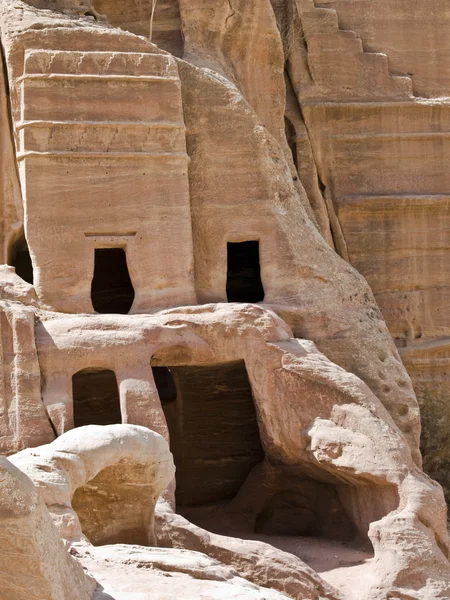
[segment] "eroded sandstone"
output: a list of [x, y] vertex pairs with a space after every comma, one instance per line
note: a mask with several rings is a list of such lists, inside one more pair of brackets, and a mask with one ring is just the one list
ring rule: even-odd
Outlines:
[[0, 598], [7, 600], [26, 600], [32, 597], [38, 600], [87, 600], [91, 598], [95, 582], [86, 575], [78, 562], [70, 556], [53, 524], [43, 500], [38, 490], [29, 479], [6, 458], [0, 457], [0, 517], [1, 521], [0, 536]]
[[[438, 599], [450, 595], [449, 544], [443, 491], [421, 471], [419, 402], [424, 426], [425, 468], [447, 483], [446, 288], [446, 100], [435, 97], [445, 86], [445, 58], [421, 34], [412, 53], [409, 39], [396, 40], [396, 25], [382, 26], [390, 12], [411, 32], [415, 19], [397, 3], [380, 11], [371, 4], [334, 0], [318, 5], [312, 0], [216, 0], [142, 0], [117, 4], [108, 0], [1, 1], [0, 26], [4, 65], [0, 94], [2, 180], [0, 216], [0, 448], [32, 480], [34, 487], [8, 464], [0, 499], [8, 507], [10, 489], [24, 490], [25, 512], [38, 504], [43, 526], [28, 516], [31, 532], [42, 527], [55, 555], [32, 548], [46, 598], [90, 598], [94, 591], [80, 564], [96, 577], [96, 600], [157, 597], [334, 600]], [[427, 12], [427, 26], [441, 32], [447, 17], [436, 9]], [[425, 84], [422, 71], [429, 62], [439, 73], [432, 85]], [[323, 551], [322, 567], [303, 549], [309, 545]], [[9, 592], [25, 598], [28, 582]], [[9, 586], [19, 575], [6, 563]]]

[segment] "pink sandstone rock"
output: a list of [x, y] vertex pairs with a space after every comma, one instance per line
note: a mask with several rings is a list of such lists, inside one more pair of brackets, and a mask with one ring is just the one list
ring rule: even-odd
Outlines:
[[[2, 181], [0, 195], [0, 448], [32, 479], [35, 488], [6, 463], [0, 507], [22, 490], [31, 544], [36, 542], [32, 508], [39, 505], [45, 546], [33, 545], [33, 567], [42, 579], [45, 600], [89, 597], [94, 591], [79, 562], [97, 579], [96, 600], [186, 597], [321, 600], [431, 600], [450, 597], [450, 571], [446, 505], [441, 487], [423, 474], [420, 447], [421, 418], [425, 468], [449, 489], [446, 268], [447, 150], [448, 71], [445, 32], [449, 15], [442, 3], [335, 0], [214, 0], [144, 0], [117, 2], [106, 0], [0, 0], [0, 30], [3, 64], [0, 95]], [[15, 566], [5, 561], [7, 599], [30, 597], [29, 581], [16, 583]], [[0, 513], [0, 529], [9, 517]]]
[[160, 435], [138, 426], [113, 425], [106, 427], [93, 425], [69, 431], [49, 445], [24, 450], [10, 457], [10, 461], [30, 477], [42, 496], [62, 538], [70, 542], [81, 541], [84, 534], [93, 544], [100, 545], [140, 540], [144, 545], [154, 545], [153, 518], [156, 501], [173, 478], [175, 471], [172, 458], [167, 443]]
[[[44, 500], [48, 510], [44, 516], [55, 524], [49, 526], [53, 535], [59, 534], [76, 560], [66, 554], [66, 560], [73, 564], [73, 571], [78, 574], [80, 562], [98, 581], [95, 598], [112, 598], [131, 598], [150, 599], [156, 593], [160, 599], [182, 592], [188, 598], [197, 598], [196, 594], [208, 594], [207, 597], [240, 598], [251, 600], [284, 600], [288, 597], [274, 591], [260, 588], [239, 577], [237, 571], [195, 551], [147, 547], [155, 545], [153, 526], [155, 501], [174, 476], [174, 464], [166, 441], [159, 435], [136, 425], [112, 425], [107, 427], [91, 426], [74, 429], [64, 434], [51, 444], [23, 451], [11, 457], [11, 461], [31, 478], [36, 487], [29, 486], [42, 505]], [[308, 579], [302, 586], [317, 598], [316, 588], [325, 590], [327, 586], [305, 565], [301, 565]], [[48, 558], [42, 555], [39, 563], [43, 569], [50, 569]], [[175, 581], [161, 579], [164, 573], [177, 574]], [[4, 577], [12, 577], [11, 569], [5, 564]], [[338, 600], [338, 596], [333, 594], [319, 597]], [[286, 575], [296, 577], [291, 566]]]
[[28, 600], [32, 598], [39, 600], [90, 600], [95, 583], [86, 575], [78, 562], [69, 555], [53, 524], [39, 491], [25, 475], [5, 458], [0, 457], [0, 599], [5, 600]]

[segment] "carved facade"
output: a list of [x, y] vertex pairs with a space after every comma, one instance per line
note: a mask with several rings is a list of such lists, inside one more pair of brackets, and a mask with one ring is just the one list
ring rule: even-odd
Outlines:
[[[420, 446], [421, 415], [426, 469], [447, 485], [447, 340], [446, 336], [447, 100], [436, 96], [446, 86], [445, 57], [425, 35], [433, 24], [450, 17], [436, 9], [427, 12], [420, 57], [405, 37], [384, 27], [390, 13], [408, 33], [416, 31], [416, 22], [399, 2], [385, 8], [384, 18], [372, 2], [292, 0], [255, 1], [165, 0], [116, 3], [107, 0], [1, 1], [0, 8], [4, 69], [0, 98], [2, 182], [0, 201], [0, 450], [35, 483], [34, 489], [6, 459], [1, 465], [0, 504], [13, 528], [18, 518], [5, 499], [14, 487], [44, 515], [47, 544], [57, 537], [46, 512], [72, 554], [96, 579], [87, 578], [59, 544], [48, 563], [37, 545], [32, 547], [33, 564], [42, 564], [40, 600], [86, 600], [94, 594], [145, 593], [159, 578], [153, 572], [133, 580], [140, 564], [190, 577], [192, 597], [205, 592], [231, 598], [320, 600], [409, 598], [428, 600], [450, 596], [449, 543], [443, 490], [423, 473]], [[8, 600], [26, 599], [31, 587], [6, 565]], [[327, 560], [336, 553], [341, 562], [333, 567], [311, 558], [316, 543]], [[66, 557], [59, 581], [50, 576], [60, 552]], [[429, 85], [423, 80], [424, 62], [432, 66], [435, 77]], [[194, 585], [203, 563], [209, 588]], [[287, 539], [306, 540], [301, 550], [288, 546]], [[37, 528], [29, 514], [16, 526]], [[418, 16], [425, 2], [412, 1]], [[436, 417], [444, 430], [434, 435]], [[176, 466], [175, 480], [167, 442]], [[155, 541], [164, 547], [157, 559]], [[37, 487], [47, 508], [34, 494]]]

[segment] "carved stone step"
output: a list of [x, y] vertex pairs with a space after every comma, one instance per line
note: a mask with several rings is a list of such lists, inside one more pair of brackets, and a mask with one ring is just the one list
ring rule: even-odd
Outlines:
[[338, 30], [332, 35], [328, 33], [316, 33], [307, 36], [308, 52], [313, 52], [319, 54], [325, 52], [347, 52], [351, 54], [358, 53], [363, 53], [362, 41], [354, 32]]

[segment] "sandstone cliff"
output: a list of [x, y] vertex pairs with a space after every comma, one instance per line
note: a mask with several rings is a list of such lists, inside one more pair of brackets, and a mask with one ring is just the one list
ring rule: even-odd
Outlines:
[[[446, 253], [448, 191], [446, 171], [448, 56], [440, 47], [450, 14], [440, 3], [343, 0], [135, 0], [1, 0], [0, 17], [3, 68], [0, 92], [2, 182], [0, 195], [0, 448], [34, 485], [5, 463], [5, 482], [0, 479], [0, 521], [10, 519], [10, 488], [24, 489], [22, 505], [39, 506], [48, 539], [65, 540], [54, 548], [65, 556], [55, 585], [48, 576], [56, 559], [33, 547], [33, 563], [43, 576], [39, 600], [90, 597], [96, 584], [95, 599], [149, 598], [146, 588], [156, 586], [158, 597], [345, 599], [385, 600], [396, 597], [419, 600], [450, 597], [449, 543], [443, 490], [422, 469], [449, 489], [450, 417], [447, 374]], [[29, 598], [30, 590], [0, 551], [1, 576], [14, 583], [4, 600]]]

